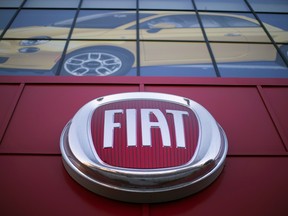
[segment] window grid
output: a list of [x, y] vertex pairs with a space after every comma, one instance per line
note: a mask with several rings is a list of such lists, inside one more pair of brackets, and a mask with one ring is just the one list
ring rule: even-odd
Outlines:
[[[24, 0], [19, 7], [4, 7], [0, 9], [16, 9], [16, 11], [4, 28], [0, 36], [0, 40], [4, 41], [23, 40], [28, 39], [24, 37], [14, 38], [5, 37], [5, 35], [21, 11], [32, 10], [70, 10], [76, 11], [73, 21], [70, 28], [69, 33], [66, 39], [53, 38], [52, 40], [65, 42], [64, 49], [59, 61], [58, 68], [55, 75], [59, 76], [63, 65], [70, 41], [130, 41], [136, 43], [136, 75], [141, 77], [141, 61], [140, 56], [141, 42], [157, 42], [162, 43], [166, 42], [189, 43], [187, 42], [200, 43], [206, 43], [207, 48], [211, 58], [213, 67], [217, 77], [221, 77], [221, 74], [218, 68], [218, 64], [214, 55], [213, 49], [211, 47], [212, 44], [262, 44], [273, 45], [277, 51], [278, 54], [283, 61], [286, 67], [288, 67], [288, 61], [284, 54], [281, 51], [279, 46], [288, 44], [287, 42], [284, 43], [276, 42], [271, 34], [267, 29], [261, 19], [258, 15], [265, 14], [271, 15], [275, 14], [288, 15], [288, 12], [279, 12], [255, 11], [248, 0], [243, 0], [249, 10], [245, 11], [227, 10], [198, 10], [195, 0], [191, 0], [191, 4], [194, 9], [156, 9], [143, 9], [139, 8], [139, 0], [136, 1], [136, 8], [83, 8], [82, 5], [85, 0], [79, 0], [78, 8], [67, 8], [63, 7], [59, 8], [49, 7], [24, 7], [28, 0]], [[86, 39], [72, 38], [73, 30], [74, 30], [79, 13], [86, 10], [103, 11], [103, 10], [116, 11], [131, 11], [136, 13], [136, 39], [98, 39], [94, 38]], [[170, 39], [166, 40], [148, 39], [141, 39], [139, 25], [140, 27], [139, 14], [146, 11], [155, 12], [161, 11], [182, 12], [193, 12], [196, 16], [200, 26], [201, 31], [205, 41], [185, 40], [176, 40]], [[269, 39], [267, 42], [259, 41], [233, 41], [211, 40], [207, 34], [207, 28], [203, 25], [203, 21], [201, 15], [203, 13], [216, 13], [223, 14], [227, 13], [248, 14], [252, 14], [259, 23], [259, 24]], [[33, 40], [38, 40], [36, 39], [30, 39]]]

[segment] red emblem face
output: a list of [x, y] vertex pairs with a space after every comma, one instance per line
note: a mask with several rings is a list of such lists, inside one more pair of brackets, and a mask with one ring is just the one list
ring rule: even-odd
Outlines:
[[61, 134], [61, 150], [65, 167], [71, 176], [82, 185], [95, 193], [118, 200], [134, 202], [157, 202], [168, 201], [181, 198], [197, 192], [211, 183], [220, 173], [223, 168], [228, 146], [226, 136], [223, 130], [207, 110], [199, 104], [189, 99], [167, 94], [136, 92], [111, 95], [96, 99], [83, 106], [66, 126]]
[[103, 105], [96, 109], [92, 118], [92, 136], [94, 145], [97, 153], [103, 162], [113, 166], [128, 168], [164, 168], [183, 165], [191, 159], [195, 151], [198, 139], [198, 121], [193, 111], [186, 107], [169, 102], [150, 100], [135, 100], [133, 101], [123, 101]]

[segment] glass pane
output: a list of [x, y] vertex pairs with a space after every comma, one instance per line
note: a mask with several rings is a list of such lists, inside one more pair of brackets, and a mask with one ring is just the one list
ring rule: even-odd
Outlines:
[[[269, 32], [275, 41], [276, 42], [283, 43], [287, 43], [288, 41], [288, 15], [286, 14], [258, 14], [259, 17], [264, 24], [266, 28]], [[282, 22], [285, 20], [287, 20], [287, 22]]]
[[230, 11], [247, 11], [249, 10], [247, 6], [243, 0], [216, 0], [218, 1], [212, 0], [195, 0], [196, 5], [198, 10], [211, 10]]
[[69, 8], [77, 8], [80, 0], [27, 0], [27, 1], [24, 6], [25, 7], [41, 7], [46, 8], [44, 7], [57, 8], [62, 8], [60, 7]]
[[141, 75], [142, 76], [194, 76], [203, 77], [210, 76], [216, 76], [213, 66], [211, 63], [211, 59], [205, 43], [198, 43], [176, 42], [142, 42], [140, 49]]
[[192, 6], [191, 0], [176, 0], [178, 1], [172, 0], [139, 0], [139, 8], [142, 9], [183, 9], [181, 10], [185, 9], [189, 10], [193, 9], [193, 4]]
[[[288, 61], [288, 45], [286, 44], [280, 44], [282, 45], [278, 45], [282, 54], [284, 58], [286, 58], [287, 63]], [[277, 59], [279, 63], [280, 64], [284, 66], [286, 66], [286, 65], [285, 63], [281, 61], [281, 57], [279, 56], [278, 55], [278, 59]]]
[[[98, 11], [88, 10], [86, 11], [81, 11], [77, 19], [75, 27], [73, 31], [72, 38], [75, 39], [122, 39], [120, 40], [127, 39], [136, 39], [136, 28], [129, 28], [136, 25], [136, 13], [132, 11]], [[71, 22], [61, 22], [56, 24], [59, 27], [64, 27], [67, 25], [71, 26]]]
[[136, 75], [136, 60], [136, 42], [122, 41], [112, 42], [114, 41], [71, 41], [68, 48], [66, 58], [65, 58], [61, 72], [61, 76], [111, 76], [130, 75], [128, 76]]
[[[168, 12], [154, 11], [148, 12], [141, 12], [139, 16], [144, 18], [140, 20], [139, 25], [140, 31], [140, 35], [141, 39], [148, 40], [180, 40], [201, 41], [205, 41], [197, 18], [195, 13], [187, 12]], [[136, 26], [132, 27], [136, 29]]]
[[55, 74], [57, 70], [57, 63], [61, 56], [66, 42], [64, 41], [58, 41], [48, 40], [44, 41], [36, 40], [39, 45], [27, 46], [20, 46], [21, 42], [18, 40], [2, 40], [0, 43], [0, 74], [3, 75], [41, 75], [43, 76], [50, 75], [50, 76]]
[[136, 7], [136, 0], [120, 0], [122, 1], [116, 0], [83, 0], [82, 8], [131, 8], [135, 9]]
[[54, 38], [66, 38], [70, 30], [69, 26], [67, 26], [60, 28], [54, 24], [58, 22], [58, 21], [73, 18], [75, 15], [75, 11], [67, 10], [21, 10], [9, 29], [4, 36], [7, 38], [41, 38], [45, 39]]
[[225, 13], [227, 14], [219, 13], [201, 13], [201, 18], [204, 28], [205, 26], [205, 31], [210, 41], [219, 41], [242, 42], [270, 42], [269, 38], [258, 22], [252, 14], [239, 14]]
[[0, 3], [0, 7], [19, 7], [23, 1], [24, 0], [1, 0]]
[[4, 28], [5, 30], [6, 25], [8, 24], [10, 20], [13, 16], [16, 11], [17, 10], [10, 10], [6, 9], [4, 10], [0, 10], [0, 35], [2, 32]]
[[212, 50], [216, 59], [221, 76], [226, 77], [288, 77], [288, 71], [287, 67], [283, 66], [283, 62], [282, 59], [279, 59], [277, 52], [274, 46], [270, 44], [251, 44], [215, 43], [211, 43]]
[[248, 1], [255, 11], [268, 12], [288, 12], [288, 1], [286, 0], [272, 0], [274, 1], [268, 0], [248, 0]]

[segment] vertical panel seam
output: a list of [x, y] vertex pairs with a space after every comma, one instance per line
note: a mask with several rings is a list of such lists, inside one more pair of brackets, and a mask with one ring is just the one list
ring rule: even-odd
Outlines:
[[141, 92], [145, 92], [145, 84], [143, 83], [139, 83], [139, 91]]
[[265, 93], [262, 86], [261, 85], [257, 85], [257, 89], [261, 98], [262, 102], [263, 102], [266, 109], [274, 125], [281, 140], [286, 151], [287, 153], [288, 151], [288, 140], [285, 134], [285, 132], [282, 126], [281, 125], [279, 120], [269, 100], [269, 99]]
[[25, 85], [24, 83], [21, 83], [18, 88], [18, 90], [12, 101], [9, 106], [7, 113], [5, 116], [5, 117], [0, 128], [0, 146], [1, 144], [3, 139], [10, 122], [16, 109], [18, 103], [20, 99], [24, 89]]
[[147, 203], [143, 203], [142, 206], [142, 216], [149, 216], [150, 214], [150, 205]]

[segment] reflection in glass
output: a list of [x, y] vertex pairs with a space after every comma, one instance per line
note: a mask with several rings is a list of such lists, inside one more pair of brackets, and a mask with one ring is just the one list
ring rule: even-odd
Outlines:
[[201, 18], [204, 28], [205, 26], [205, 31], [210, 41], [218, 41], [241, 42], [270, 42], [270, 41], [267, 35], [260, 25], [258, 21], [252, 15], [246, 14], [222, 13], [201, 13]]
[[18, 7], [22, 4], [23, 0], [1, 0], [0, 3], [0, 7]]
[[55, 22], [62, 20], [69, 19], [73, 18], [75, 14], [75, 11], [67, 10], [21, 10], [9, 29], [3, 37], [10, 38], [66, 38], [70, 30], [70, 25], [62, 28], [55, 26]]
[[40, 40], [21, 40], [23, 41], [15, 40], [2, 40], [0, 43], [0, 74], [11, 75], [54, 75], [57, 69], [57, 62], [61, 57], [66, 41]]
[[170, 12], [154, 11], [148, 12], [140, 12], [140, 16], [144, 16], [150, 13], [150, 17], [144, 19], [144, 21], [140, 20], [139, 25], [140, 31], [140, 35], [141, 39], [148, 40], [178, 40], [201, 41], [205, 41], [197, 18], [195, 13], [187, 12]]
[[139, 0], [139, 8], [142, 9], [183, 9], [181, 10], [189, 9], [189, 10], [193, 9], [193, 4], [192, 6], [191, 0], [176, 0], [178, 1], [172, 0]]
[[244, 1], [245, 0], [216, 0], [218, 1], [212, 0], [195, 0], [196, 6], [198, 10], [211, 10], [230, 11], [247, 11], [249, 10], [247, 6]]
[[215, 76], [215, 72], [212, 64], [211, 63], [211, 59], [205, 43], [170, 42], [141, 42], [140, 51], [141, 72], [141, 76]]
[[[286, 14], [258, 14], [261, 20], [264, 24], [266, 28], [269, 32], [273, 38], [275, 42], [282, 43], [288, 43], [288, 15]], [[287, 22], [282, 22], [285, 20], [287, 20]]]
[[[136, 25], [136, 12], [132, 11], [94, 11], [90, 10], [88, 11], [81, 11], [78, 16], [72, 37], [74, 39], [122, 39], [120, 40], [127, 39], [136, 39], [136, 29], [128, 28]], [[71, 26], [71, 20], [66, 21], [57, 23], [57, 26], [62, 27], [67, 25]]]
[[67, 8], [77, 8], [80, 0], [27, 0], [27, 1], [24, 6], [25, 7], [37, 7], [48, 8], [46, 7], [55, 8], [62, 8], [60, 7]]
[[71, 41], [68, 48], [66, 57], [63, 63], [63, 66], [61, 71], [61, 75], [66, 76], [114, 76], [131, 74], [131, 69], [136, 66], [136, 42], [120, 41]]
[[288, 68], [283, 66], [283, 60], [279, 56], [274, 46], [270, 44], [248, 44], [218, 43], [211, 43], [212, 50], [214, 54], [221, 76], [226, 77], [288, 77]]
[[258, 12], [288, 12], [288, 1], [286, 0], [272, 0], [274, 1], [268, 0], [248, 0], [248, 1], [254, 10]]
[[[288, 63], [288, 44], [281, 44], [277, 46], [280, 48], [280, 52], [281, 52], [283, 56], [286, 60]], [[285, 66], [287, 65], [283, 62], [285, 61], [281, 62], [281, 60], [280, 56], [277, 57], [279, 57], [278, 59], [280, 64], [283, 64], [281, 65]]]
[[0, 33], [1, 35], [3, 28], [4, 30], [7, 24], [8, 24], [10, 20], [13, 16], [16, 10], [10, 10], [6, 9], [4, 10], [0, 10]]
[[82, 8], [128, 8], [135, 9], [136, 7], [136, 0], [120, 0], [122, 1], [116, 0], [83, 0]]

